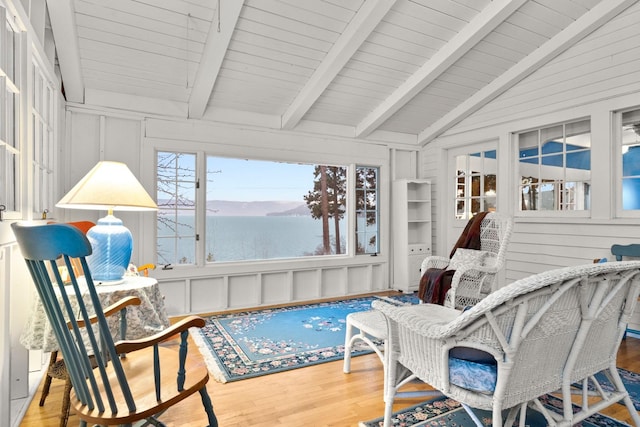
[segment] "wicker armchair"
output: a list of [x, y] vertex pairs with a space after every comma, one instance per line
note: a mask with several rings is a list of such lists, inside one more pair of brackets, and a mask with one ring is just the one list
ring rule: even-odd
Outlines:
[[[640, 419], [616, 369], [616, 355], [629, 318], [634, 308], [640, 289], [640, 261], [594, 264], [558, 269], [521, 279], [492, 293], [473, 307], [463, 312], [434, 304], [398, 307], [377, 300], [372, 305], [386, 316], [388, 327], [385, 379], [385, 426], [389, 425], [396, 390], [409, 377], [414, 375], [449, 397], [461, 402], [473, 418], [473, 408], [492, 411], [493, 426], [503, 426], [503, 410], [509, 410], [504, 425], [511, 425], [518, 414], [524, 419], [525, 408], [530, 407], [544, 414], [549, 426], [567, 426], [575, 424], [615, 402], [623, 401], [637, 426]], [[562, 402], [561, 413], [545, 408], [539, 397], [556, 391]], [[607, 392], [594, 376], [602, 371], [613, 385], [615, 391]], [[495, 384], [474, 384], [473, 379], [484, 377], [488, 371]], [[581, 394], [579, 410], [573, 414], [571, 396]]]
[[[488, 294], [496, 289], [497, 275], [504, 266], [507, 246], [511, 237], [513, 225], [513, 217], [491, 212], [484, 217], [481, 224], [480, 233], [481, 250], [482, 257], [478, 257], [475, 262], [456, 266], [451, 282], [451, 287], [447, 293], [444, 304], [445, 306], [459, 308], [474, 305]], [[440, 256], [429, 256], [422, 261], [421, 272], [425, 272], [430, 268], [444, 269], [448, 267], [452, 259]]]

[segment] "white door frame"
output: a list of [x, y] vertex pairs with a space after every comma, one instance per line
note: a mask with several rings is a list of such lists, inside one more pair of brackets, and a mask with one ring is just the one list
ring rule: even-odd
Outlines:
[[[445, 216], [443, 223], [446, 231], [444, 244], [446, 249], [441, 255], [448, 256], [449, 252], [464, 229], [468, 221], [467, 219], [456, 219], [455, 197], [456, 195], [456, 179], [455, 175], [456, 167], [456, 157], [461, 155], [487, 151], [496, 150], [496, 159], [498, 166], [496, 172], [497, 177], [496, 188], [497, 198], [499, 198], [499, 193], [508, 187], [505, 185], [500, 185], [500, 181], [506, 179], [504, 174], [501, 173], [500, 162], [501, 156], [498, 139], [491, 139], [493, 140], [461, 146], [447, 150], [447, 174], [445, 196], [444, 202], [446, 206], [444, 210]], [[496, 203], [498, 206], [498, 199]]]

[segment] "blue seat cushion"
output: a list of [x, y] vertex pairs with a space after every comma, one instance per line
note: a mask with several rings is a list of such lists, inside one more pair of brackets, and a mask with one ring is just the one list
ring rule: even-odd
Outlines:
[[449, 379], [451, 384], [473, 391], [484, 393], [492, 393], [495, 389], [497, 378], [497, 363], [494, 357], [489, 353], [476, 349], [464, 347], [458, 347], [451, 349], [449, 355]]

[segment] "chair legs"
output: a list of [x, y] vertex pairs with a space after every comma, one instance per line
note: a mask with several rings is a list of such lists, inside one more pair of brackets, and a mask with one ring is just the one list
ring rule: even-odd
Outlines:
[[[346, 317], [346, 327], [343, 372], [350, 373], [351, 352], [352, 353], [354, 344], [358, 339], [367, 344], [377, 354], [384, 366], [384, 355], [381, 349], [372, 341], [375, 339], [384, 341], [387, 336], [385, 319], [381, 312], [375, 310], [351, 313]], [[358, 333], [355, 332], [357, 328]]]
[[63, 398], [60, 421], [60, 427], [66, 427], [68, 421], [70, 410], [70, 395], [72, 384], [70, 379], [66, 379]]
[[62, 405], [60, 417], [60, 427], [66, 427], [68, 421], [70, 410], [70, 393], [72, 385], [63, 360], [57, 361], [58, 351], [53, 351], [51, 354], [46, 376], [39, 404], [39, 406], [44, 406], [45, 401], [49, 393], [51, 384], [53, 378], [65, 380], [65, 385], [63, 395]]
[[39, 406], [44, 406], [45, 400], [49, 393], [52, 377], [48, 369], [53, 366], [57, 359], [58, 351], [53, 351], [50, 355], [50, 359], [42, 392], [41, 397], [39, 402]]
[[206, 385], [199, 390], [201, 397], [201, 399], [208, 417], [208, 421], [209, 423], [208, 427], [218, 427], [217, 419], [215, 415], [210, 397], [207, 392]]
[[[625, 405], [632, 418], [635, 425], [640, 427], [640, 416], [638, 412], [635, 408], [634, 404], [628, 392], [626, 392], [624, 397], [621, 403]], [[608, 370], [608, 377], [613, 384], [617, 390], [622, 390], [626, 391], [626, 388], [618, 372], [617, 368], [613, 367]]]

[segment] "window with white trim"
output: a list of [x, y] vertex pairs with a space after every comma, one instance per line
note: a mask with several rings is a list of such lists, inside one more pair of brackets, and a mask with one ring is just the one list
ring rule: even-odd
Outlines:
[[496, 156], [497, 152], [494, 148], [493, 150], [479, 151], [455, 156], [455, 183], [456, 187], [455, 192], [455, 215], [456, 219], [469, 219], [478, 212], [495, 210], [497, 197], [496, 191], [497, 187], [497, 161]]
[[198, 183], [196, 176], [196, 154], [190, 153], [168, 152], [158, 152], [156, 158], [156, 198], [158, 207], [157, 222], [157, 262], [164, 265], [173, 264], [195, 264], [196, 250], [196, 191]]
[[54, 192], [53, 172], [55, 159], [54, 118], [54, 91], [53, 86], [46, 76], [37, 62], [33, 62], [32, 101], [32, 137], [33, 145], [32, 149], [33, 175], [33, 183], [32, 202], [33, 210], [37, 217], [52, 209], [56, 201], [52, 199]]
[[378, 189], [379, 167], [356, 166], [355, 192], [356, 206], [355, 210], [356, 216], [356, 254], [375, 254], [379, 252], [379, 208], [378, 204], [379, 196]]
[[620, 151], [622, 167], [621, 170], [622, 191], [621, 198], [623, 210], [640, 210], [640, 109], [637, 109], [621, 113], [621, 153]]
[[[14, 28], [9, 20], [5, 20], [0, 24], [5, 42], [1, 44], [0, 61], [1, 74], [0, 81], [0, 203], [3, 207], [3, 214], [17, 212], [20, 208], [19, 193], [19, 160], [22, 148], [18, 142], [19, 134], [18, 130], [19, 120], [20, 91], [16, 81], [18, 71], [20, 52], [19, 33]], [[6, 16], [2, 12], [0, 16]], [[0, 11], [5, 12], [1, 7]]]
[[[158, 216], [157, 229], [157, 260], [158, 264], [197, 265], [222, 262], [265, 260], [344, 255], [348, 254], [349, 242], [348, 217], [352, 211], [355, 215], [355, 254], [378, 253], [379, 247], [378, 167], [360, 166], [334, 165], [281, 162], [220, 157], [203, 153], [190, 153], [159, 151], [156, 158]], [[350, 190], [354, 192], [355, 206], [351, 208], [347, 205]]]
[[519, 185], [519, 211], [585, 211], [590, 209], [591, 170], [591, 139], [590, 120], [579, 120], [550, 126], [517, 134], [519, 159], [518, 163]]

